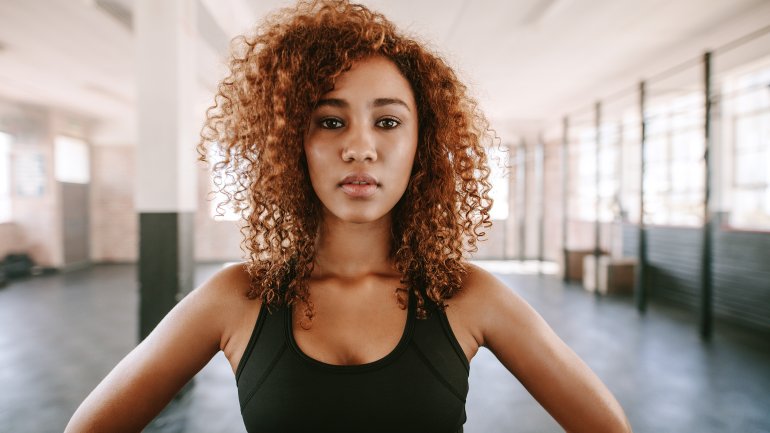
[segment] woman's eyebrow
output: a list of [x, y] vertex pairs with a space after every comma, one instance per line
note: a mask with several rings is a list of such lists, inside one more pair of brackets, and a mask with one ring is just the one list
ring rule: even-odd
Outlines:
[[[397, 98], [377, 98], [370, 103], [370, 107], [380, 107], [390, 105], [401, 105], [411, 112], [411, 110], [406, 102]], [[349, 104], [346, 100], [337, 98], [325, 98], [318, 101], [316, 108], [327, 106], [338, 108], [349, 108]]]
[[404, 107], [411, 112], [409, 107], [403, 100], [396, 98], [378, 98], [373, 101], [371, 105], [374, 107], [380, 107], [393, 104], [400, 105]]
[[345, 108], [350, 107], [346, 100], [335, 98], [326, 98], [318, 101], [315, 108], [319, 108], [325, 106], [329, 106], [339, 108]]

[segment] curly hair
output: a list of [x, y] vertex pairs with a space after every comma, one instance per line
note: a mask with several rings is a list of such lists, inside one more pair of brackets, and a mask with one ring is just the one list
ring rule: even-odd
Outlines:
[[322, 95], [333, 89], [335, 80], [358, 60], [380, 55], [392, 61], [412, 87], [418, 109], [418, 143], [411, 176], [405, 192], [392, 211], [392, 247], [390, 253], [403, 286], [394, 290], [399, 304], [404, 309], [407, 290], [416, 292], [418, 318], [426, 318], [424, 294], [439, 308], [460, 289], [465, 272], [464, 253], [477, 251], [476, 240], [485, 236], [482, 227], [491, 227], [489, 212], [492, 204], [485, 144], [497, 139], [477, 105], [448, 63], [415, 39], [403, 35], [381, 14], [345, 0], [302, 1], [294, 7], [280, 10], [261, 23], [253, 34], [233, 39], [228, 75], [219, 83], [213, 106], [208, 108], [198, 147], [199, 160], [206, 162], [210, 152], [216, 152], [218, 161], [212, 167], [215, 185], [227, 198], [218, 208], [229, 205], [242, 215], [242, 249], [248, 256], [246, 265], [250, 278], [249, 299], [259, 298], [270, 307], [303, 302], [306, 321], [311, 322], [314, 314], [307, 283], [312, 271], [316, 238], [321, 222], [321, 204], [310, 182], [303, 144], [311, 113]]

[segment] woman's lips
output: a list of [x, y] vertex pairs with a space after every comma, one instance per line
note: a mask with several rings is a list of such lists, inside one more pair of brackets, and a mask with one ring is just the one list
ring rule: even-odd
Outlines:
[[365, 198], [374, 194], [379, 186], [377, 179], [365, 172], [351, 173], [343, 179], [339, 185], [348, 196], [354, 198]]
[[353, 198], [365, 198], [370, 196], [374, 194], [377, 189], [377, 185], [371, 184], [361, 184], [345, 183], [341, 185], [342, 190], [349, 196]]

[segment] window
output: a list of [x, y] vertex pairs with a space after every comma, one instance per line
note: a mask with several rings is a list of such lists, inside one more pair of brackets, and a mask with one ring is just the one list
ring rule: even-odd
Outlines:
[[620, 127], [621, 131], [621, 162], [617, 165], [622, 167], [620, 191], [617, 211], [624, 220], [635, 224], [639, 224], [639, 208], [641, 157], [640, 152], [641, 132], [640, 117], [636, 108], [625, 109]]
[[723, 177], [723, 185], [725, 192], [723, 207], [729, 210], [728, 224], [736, 228], [770, 230], [770, 150], [770, 59], [765, 59], [741, 71], [727, 75], [724, 81], [722, 98], [723, 106], [723, 143], [727, 154], [722, 167], [725, 173]]
[[575, 136], [569, 145], [570, 151], [570, 176], [573, 181], [569, 187], [572, 197], [570, 209], [570, 215], [574, 218], [585, 221], [595, 221], [597, 217], [597, 198], [599, 207], [598, 220], [602, 222], [609, 222], [613, 220], [617, 211], [617, 197], [619, 185], [617, 161], [618, 155], [618, 143], [621, 131], [616, 123], [608, 123], [601, 126], [600, 135], [600, 143], [598, 149], [598, 174], [597, 170], [597, 155], [596, 128], [591, 126], [576, 127]]
[[12, 137], [6, 133], [0, 132], [0, 223], [5, 222], [10, 222], [12, 219], [12, 213], [11, 190], [10, 186], [11, 178], [11, 173], [10, 154]]
[[619, 218], [618, 200], [619, 188], [620, 187], [618, 166], [619, 150], [622, 131], [620, 124], [614, 122], [602, 124], [600, 131], [598, 195], [599, 222], [609, 222]]
[[89, 149], [87, 143], [79, 139], [63, 136], [57, 136], [54, 141], [55, 163], [55, 179], [60, 182], [85, 184], [90, 182], [90, 170]]
[[567, 147], [568, 151], [568, 165], [569, 180], [567, 185], [568, 201], [568, 218], [586, 221], [593, 221], [595, 213], [595, 142], [594, 129], [584, 123], [582, 126], [570, 125]]
[[695, 91], [662, 95], [650, 101], [649, 108], [645, 114], [647, 125], [647, 132], [645, 152], [646, 169], [644, 181], [645, 195], [645, 222], [651, 224], [689, 226], [698, 226], [703, 224], [703, 209], [705, 170], [704, 157], [705, 146], [704, 126], [704, 108], [702, 92]]

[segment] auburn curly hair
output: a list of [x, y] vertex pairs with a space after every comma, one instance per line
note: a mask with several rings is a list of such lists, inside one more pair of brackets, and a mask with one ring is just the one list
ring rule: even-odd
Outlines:
[[412, 87], [418, 109], [418, 143], [412, 172], [406, 191], [393, 210], [391, 257], [404, 285], [394, 290], [401, 308], [405, 308], [405, 290], [415, 291], [419, 319], [426, 317], [424, 294], [439, 308], [460, 289], [465, 270], [463, 253], [477, 251], [476, 241], [485, 235], [481, 228], [491, 226], [489, 211], [492, 205], [485, 143], [491, 144], [496, 138], [476, 102], [443, 59], [413, 38], [403, 35], [381, 14], [345, 0], [301, 1], [297, 6], [280, 10], [261, 23], [253, 34], [233, 39], [228, 76], [219, 83], [213, 106], [208, 108], [198, 147], [199, 160], [206, 162], [214, 151], [217, 159], [212, 168], [215, 186], [227, 197], [217, 210], [222, 214], [222, 206], [231, 206], [242, 215], [242, 249], [248, 257], [246, 265], [251, 282], [247, 297], [260, 299], [270, 307], [302, 301], [307, 322], [314, 318], [307, 283], [313, 269], [314, 243], [321, 221], [321, 204], [311, 185], [302, 141], [308, 127], [310, 116], [321, 96], [334, 88], [335, 80], [358, 60], [380, 55], [393, 61]]

